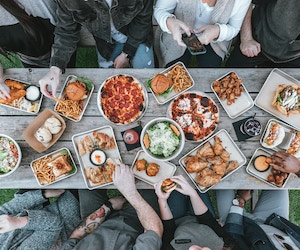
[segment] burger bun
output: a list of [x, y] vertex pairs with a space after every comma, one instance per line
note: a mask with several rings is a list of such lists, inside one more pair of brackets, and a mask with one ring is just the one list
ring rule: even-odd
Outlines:
[[176, 189], [177, 185], [177, 183], [176, 183], [169, 178], [165, 179], [162, 183], [161, 188], [162, 191], [166, 193], [171, 192], [175, 189]]
[[173, 82], [167, 77], [163, 74], [158, 74], [152, 79], [151, 84], [151, 88], [155, 94], [161, 94], [163, 93], [169, 88], [173, 85]]

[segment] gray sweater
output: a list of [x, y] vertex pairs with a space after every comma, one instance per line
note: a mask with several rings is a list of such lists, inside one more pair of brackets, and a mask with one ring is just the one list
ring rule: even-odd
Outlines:
[[0, 207], [0, 214], [6, 214], [19, 217], [22, 216], [28, 216], [28, 222], [26, 226], [20, 229], [1, 234], [0, 235], [0, 249], [3, 250], [9, 249], [11, 250], [15, 249], [24, 250], [49, 250], [57, 241], [59, 239], [64, 242], [68, 237], [69, 235], [78, 224], [80, 220], [79, 206], [78, 202], [72, 194], [67, 191], [59, 197], [57, 201], [43, 207], [43, 203], [47, 201], [42, 195], [41, 190], [36, 190], [34, 191], [29, 191], [22, 194], [16, 194], [14, 198]]
[[[22, 6], [23, 6], [27, 14], [31, 15], [35, 17], [40, 17], [46, 19], [50, 19], [50, 22], [54, 25], [55, 25], [57, 20], [56, 17], [56, 2], [53, 0], [37, 0], [39, 1], [33, 0], [19, 0], [15, 1], [17, 2]], [[18, 20], [8, 12], [0, 5], [0, 15], [1, 17], [0, 22], [0, 26], [3, 26], [10, 25], [18, 23]]]

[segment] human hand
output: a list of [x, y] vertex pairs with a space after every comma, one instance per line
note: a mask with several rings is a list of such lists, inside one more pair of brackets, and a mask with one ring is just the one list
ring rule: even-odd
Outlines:
[[125, 53], [122, 52], [114, 61], [114, 68], [130, 68], [130, 62]]
[[43, 191], [43, 194], [45, 198], [58, 197], [64, 193], [66, 191], [63, 189], [47, 189]]
[[137, 190], [135, 185], [135, 181], [133, 171], [131, 167], [130, 169], [127, 165], [123, 164], [119, 164], [121, 165], [117, 165], [114, 172], [113, 173], [113, 182], [114, 184], [121, 193], [126, 197], [130, 196], [130, 195], [135, 193]]
[[163, 181], [162, 179], [161, 181], [160, 181], [157, 183], [155, 183], [154, 188], [155, 188], [155, 192], [159, 200], [164, 201], [166, 201], [169, 197], [172, 191], [170, 192], [163, 192], [161, 188]]
[[182, 34], [186, 33], [189, 37], [191, 34], [191, 32], [189, 27], [183, 22], [173, 17], [168, 17], [166, 23], [167, 21], [167, 26], [169, 30], [172, 34], [174, 40], [177, 41], [178, 45], [181, 46], [186, 47], [186, 46], [182, 40]]
[[2, 215], [0, 215], [0, 234], [15, 230], [16, 229], [24, 227], [27, 223], [28, 222], [28, 218], [27, 216], [23, 217], [16, 217], [4, 214]]
[[261, 51], [261, 48], [260, 43], [259, 43], [252, 38], [253, 39], [245, 40], [241, 40], [240, 49], [243, 55], [247, 56], [248, 57], [254, 57], [258, 55]]
[[277, 152], [272, 155], [271, 156], [272, 161], [270, 164], [273, 168], [282, 172], [289, 173], [300, 173], [300, 160], [294, 156], [289, 154], [285, 152]]
[[10, 89], [4, 82], [2, 78], [0, 78], [0, 98], [4, 99], [9, 98], [10, 98]]
[[[56, 97], [56, 95], [57, 87], [59, 83], [59, 79], [61, 72], [61, 71], [58, 67], [54, 66], [53, 65], [50, 69], [50, 71], [41, 79], [39, 81], [41, 92], [46, 96], [50, 98]], [[50, 85], [52, 92], [49, 92], [48, 87]]]
[[4, 99], [9, 98], [10, 98], [10, 89], [5, 83], [3, 77], [4, 79], [3, 74], [3, 68], [1, 62], [0, 64], [0, 98]]
[[199, 34], [198, 37], [198, 38], [202, 44], [206, 45], [210, 44], [213, 40], [218, 38], [220, 33], [220, 29], [218, 25], [205, 25], [199, 29], [195, 29], [194, 32], [195, 34]]
[[177, 183], [177, 184], [181, 186], [179, 188], [177, 185], [176, 190], [179, 192], [185, 195], [191, 196], [197, 194], [195, 190], [182, 175], [178, 175], [180, 176], [174, 176], [170, 179]]
[[124, 197], [120, 196], [115, 196], [117, 197], [110, 198], [109, 200], [111, 203], [114, 210], [118, 210], [122, 209], [123, 205], [125, 204], [126, 200]]

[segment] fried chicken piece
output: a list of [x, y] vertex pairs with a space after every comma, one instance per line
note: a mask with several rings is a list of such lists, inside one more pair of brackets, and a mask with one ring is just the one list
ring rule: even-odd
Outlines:
[[208, 187], [213, 185], [221, 181], [221, 176], [215, 173], [215, 172], [208, 168], [206, 168], [199, 172], [197, 173], [195, 179], [198, 185], [205, 187]]
[[25, 96], [26, 95], [26, 91], [21, 89], [11, 89], [10, 92], [10, 98], [4, 99], [0, 98], [0, 104], [4, 104], [13, 102], [15, 100]]
[[229, 172], [234, 170], [235, 169], [239, 166], [238, 162], [235, 160], [233, 160], [229, 162], [226, 169], [225, 174], [229, 173]]
[[223, 149], [223, 150], [220, 155], [220, 156], [223, 160], [224, 162], [228, 162], [230, 158], [230, 155], [226, 149]]
[[207, 167], [208, 164], [209, 163], [204, 160], [200, 158], [197, 156], [188, 156], [185, 160], [185, 162], [186, 170], [190, 173], [198, 172], [202, 170], [206, 167]]
[[227, 166], [225, 162], [220, 163], [222, 164], [216, 164], [211, 167], [212, 170], [217, 174], [221, 176], [224, 176], [225, 175], [226, 169]]
[[157, 175], [158, 171], [159, 173], [160, 166], [158, 164], [154, 163], [149, 163], [147, 166], [146, 170], [146, 174], [149, 176], [153, 176]]
[[10, 86], [10, 89], [14, 89], [23, 90], [25, 89], [25, 85], [21, 83], [14, 80], [8, 79], [7, 80], [6, 78], [5, 83], [9, 88]]
[[213, 148], [210, 142], [206, 142], [203, 146], [198, 149], [196, 155], [201, 158], [210, 158], [215, 156], [215, 154], [213, 150]]
[[135, 166], [138, 171], [141, 171], [146, 169], [147, 163], [145, 159], [140, 159], [135, 162]]
[[215, 154], [217, 155], [221, 155], [222, 152], [224, 148], [223, 149], [222, 140], [217, 136], [215, 136], [214, 139], [214, 144], [213, 149]]
[[216, 165], [222, 164], [224, 162], [222, 158], [219, 156], [214, 156], [216, 157], [208, 158], [207, 161], [208, 162], [211, 164]]

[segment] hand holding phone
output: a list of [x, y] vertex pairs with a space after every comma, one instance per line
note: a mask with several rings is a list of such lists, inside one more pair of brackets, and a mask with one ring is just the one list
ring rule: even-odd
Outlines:
[[199, 40], [197, 36], [193, 33], [189, 36], [186, 34], [182, 34], [182, 39], [183, 41], [186, 45], [188, 49], [192, 55], [197, 55], [206, 53], [206, 50], [204, 46]]

